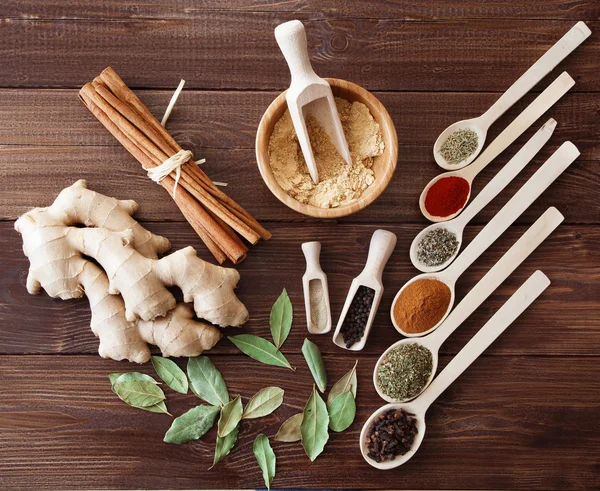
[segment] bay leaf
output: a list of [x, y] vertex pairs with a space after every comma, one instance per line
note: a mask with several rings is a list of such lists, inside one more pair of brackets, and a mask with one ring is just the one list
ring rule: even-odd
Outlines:
[[159, 384], [154, 378], [149, 375], [143, 373], [137, 372], [126, 372], [124, 373], [113, 373], [109, 374], [109, 379], [113, 387], [117, 381], [122, 382], [132, 380], [146, 381], [151, 382], [155, 384]]
[[243, 409], [241, 397], [239, 395], [222, 407], [220, 417], [218, 423], [218, 436], [223, 438], [233, 431], [238, 425], [240, 420], [242, 419]]
[[305, 338], [302, 348], [302, 352], [313, 377], [320, 391], [325, 392], [327, 385], [327, 377], [320, 350], [316, 344]]
[[252, 419], [265, 416], [276, 410], [283, 403], [284, 390], [278, 387], [267, 387], [262, 389], [253, 396], [247, 404], [244, 410], [242, 418], [245, 419]]
[[166, 399], [162, 389], [155, 383], [143, 380], [128, 380], [122, 381], [121, 377], [118, 378], [113, 387], [115, 393], [125, 402], [137, 408], [153, 406]]
[[329, 417], [326, 405], [314, 386], [312, 393], [308, 400], [304, 409], [302, 422], [300, 426], [302, 445], [309, 459], [313, 461], [322, 453], [329, 437], [328, 431]]
[[154, 405], [146, 407], [140, 407], [138, 408], [150, 412], [168, 414], [166, 415], [172, 416], [172, 414], [168, 412], [167, 405], [166, 407], [165, 401], [162, 401]]
[[328, 409], [329, 413], [329, 428], [337, 433], [345, 430], [353, 423], [356, 413], [356, 406], [354, 398], [351, 392], [347, 391], [340, 394], [333, 400]]
[[296, 442], [301, 440], [301, 435], [300, 426], [302, 422], [303, 417], [303, 413], [299, 413], [289, 418], [282, 424], [274, 438], [274, 440], [282, 442]]
[[217, 435], [214, 458], [212, 468], [219, 462], [228, 455], [234, 446], [237, 440], [239, 432], [239, 423], [228, 435], [222, 438]]
[[270, 490], [272, 482], [276, 472], [276, 458], [268, 439], [264, 434], [260, 434], [255, 440], [253, 446], [253, 450], [258, 463], [262, 471], [265, 484], [268, 490]]
[[327, 403], [328, 407], [334, 399], [343, 392], [350, 391], [352, 392], [354, 398], [356, 399], [357, 389], [357, 374], [356, 369], [358, 360], [356, 360], [354, 367], [337, 381], [334, 385], [330, 391], [328, 395]]
[[187, 368], [187, 372], [192, 389], [195, 395], [214, 406], [223, 406], [229, 402], [229, 396], [226, 384], [220, 372], [208, 357], [204, 356], [198, 356], [189, 358]]
[[267, 340], [254, 335], [246, 334], [240, 334], [242, 335], [230, 336], [227, 338], [245, 354], [255, 360], [267, 364], [287, 368], [294, 370], [283, 354], [277, 350], [276, 346]]
[[272, 307], [270, 315], [270, 328], [274, 343], [277, 349], [280, 349], [288, 336], [291, 329], [293, 317], [293, 310], [291, 301], [285, 288], [284, 288], [281, 294]]
[[186, 375], [180, 367], [172, 360], [159, 356], [152, 356], [151, 359], [152, 364], [158, 376], [172, 389], [177, 392], [184, 394], [188, 394], [188, 380]]
[[200, 405], [191, 409], [173, 420], [171, 426], [165, 435], [164, 441], [168, 443], [181, 444], [192, 440], [196, 440], [200, 438], [213, 427], [220, 410], [219, 406]]

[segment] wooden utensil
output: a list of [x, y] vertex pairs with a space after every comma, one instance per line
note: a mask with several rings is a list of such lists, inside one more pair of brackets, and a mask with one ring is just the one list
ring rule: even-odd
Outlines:
[[276, 39], [289, 67], [291, 75], [291, 83], [286, 95], [287, 105], [299, 143], [311, 177], [316, 185], [319, 181], [318, 169], [314, 157], [306, 125], [306, 119], [310, 116], [314, 117], [325, 131], [340, 155], [348, 165], [352, 165], [351, 157], [330, 85], [326, 80], [316, 75], [311, 65], [308, 53], [306, 35], [303, 24], [296, 19], [276, 26], [275, 33]]
[[[306, 261], [306, 271], [302, 279], [307, 323], [308, 331], [312, 334], [323, 334], [330, 331], [332, 323], [327, 277], [321, 268], [319, 259], [321, 248], [321, 242], [306, 242], [301, 245]], [[323, 301], [325, 306], [325, 311], [324, 316], [326, 320], [324, 329], [320, 329], [316, 326], [312, 315], [311, 298], [313, 302], [310, 286], [314, 282], [318, 282], [321, 284]]]
[[[400, 466], [410, 459], [417, 451], [423, 440], [426, 428], [425, 421], [426, 412], [432, 403], [475, 361], [512, 322], [533, 303], [550, 284], [548, 277], [540, 271], [536, 271], [509, 299], [448, 364], [423, 393], [416, 399], [408, 403], [393, 403], [385, 405], [373, 413], [363, 426], [360, 437], [360, 446], [362, 455], [369, 464], [379, 469], [386, 470]], [[368, 456], [368, 450], [366, 444], [366, 438], [375, 419], [389, 410], [400, 408], [413, 415], [416, 420], [417, 432], [411, 449], [404, 455], [388, 461], [376, 462]]]
[[286, 92], [282, 93], [273, 101], [265, 112], [260, 122], [256, 137], [256, 159], [263, 180], [275, 197], [291, 209], [308, 216], [331, 219], [347, 216], [357, 212], [365, 208], [375, 201], [383, 192], [391, 180], [396, 167], [398, 152], [398, 143], [394, 124], [389, 114], [381, 103], [373, 94], [361, 87], [348, 81], [337, 79], [326, 79], [329, 83], [335, 97], [339, 97], [351, 102], [359, 102], [367, 106], [371, 114], [380, 127], [384, 144], [384, 153], [373, 159], [372, 169], [375, 176], [375, 182], [368, 187], [357, 201], [334, 208], [323, 208], [301, 203], [286, 193], [277, 182], [269, 161], [269, 142], [275, 125], [281, 118], [287, 109]]
[[[434, 223], [427, 227], [415, 237], [410, 248], [410, 256], [412, 264], [422, 272], [433, 272], [442, 270], [450, 264], [458, 254], [463, 238], [464, 229], [474, 216], [478, 213], [508, 185], [516, 176], [533, 158], [549, 140], [557, 124], [554, 119], [550, 119], [533, 136], [480, 192], [471, 204], [467, 206], [464, 212], [457, 216], [458, 212], [448, 222]], [[453, 256], [438, 266], [427, 266], [418, 260], [417, 254], [419, 244], [425, 235], [437, 228], [444, 228], [453, 232], [456, 236], [458, 244]], [[444, 174], [441, 176], [458, 175], [472, 182], [473, 177], [477, 174], [477, 163], [460, 170]]]
[[405, 338], [391, 345], [381, 356], [374, 367], [373, 380], [376, 391], [386, 402], [405, 402], [418, 396], [418, 393], [409, 399], [401, 400], [395, 400], [383, 392], [379, 387], [377, 380], [377, 372], [386, 355], [392, 350], [403, 344], [416, 343], [429, 349], [433, 358], [433, 368], [429, 379], [422, 391], [430, 384], [436, 374], [439, 358], [439, 349], [444, 342], [516, 269], [558, 226], [564, 219], [563, 215], [555, 208], [551, 207], [537, 220], [469, 292], [449, 315], [436, 331], [421, 338]]
[[[384, 289], [382, 283], [382, 276], [383, 270], [392, 253], [397, 241], [396, 235], [388, 231], [379, 229], [375, 231], [371, 239], [367, 261], [363, 271], [352, 282], [341, 314], [333, 337], [333, 341], [337, 346], [354, 351], [358, 351], [363, 349], [365, 345], [371, 329]], [[346, 347], [341, 329], [349, 308], [360, 286], [364, 286], [374, 290], [374, 298], [369, 313], [368, 319], [364, 329], [364, 333], [361, 339], [348, 348]]]
[[[442, 132], [435, 142], [433, 151], [436, 162], [444, 169], [451, 170], [467, 166], [477, 157], [484, 145], [488, 129], [495, 121], [528, 92], [563, 60], [579, 46], [592, 33], [584, 22], [580, 21], [573, 27], [523, 74], [483, 115], [475, 118], [460, 121], [451, 125]], [[440, 148], [450, 135], [461, 129], [470, 129], [478, 135], [478, 144], [475, 152], [458, 164], [449, 164], [440, 153]]]
[[[555, 81], [551, 84], [524, 110], [498, 136], [484, 151], [479, 157], [476, 162], [487, 164], [495, 158], [511, 144], [530, 126], [559, 100], [576, 82], [564, 71]], [[440, 166], [445, 169], [454, 171], [462, 168], [469, 164], [464, 161], [455, 165], [445, 164]]]
[[455, 288], [456, 282], [461, 275], [540, 195], [579, 155], [578, 149], [570, 142], [565, 142], [538, 170], [488, 223], [449, 267], [443, 271], [435, 273], [424, 273], [413, 278], [404, 285], [397, 294], [392, 304], [391, 313], [392, 321], [396, 329], [406, 337], [414, 337], [423, 336], [424, 333], [407, 333], [397, 324], [393, 314], [394, 306], [404, 289], [413, 282], [422, 279], [433, 279], [441, 281], [450, 288], [451, 298], [446, 313], [438, 323], [426, 332], [431, 332], [441, 324], [451, 310], [455, 299]]

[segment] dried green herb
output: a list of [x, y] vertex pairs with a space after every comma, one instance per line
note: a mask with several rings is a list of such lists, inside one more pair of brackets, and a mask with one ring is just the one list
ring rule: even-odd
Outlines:
[[264, 339], [254, 335], [246, 334], [240, 334], [242, 335], [230, 336], [227, 338], [245, 354], [259, 362], [271, 365], [287, 368], [294, 370], [288, 361], [282, 353], [278, 351], [276, 346]]
[[186, 395], [188, 391], [188, 380], [186, 375], [180, 367], [173, 361], [167, 358], [156, 356], [152, 356], [151, 361], [154, 368], [157, 374], [169, 387], [175, 391]]
[[192, 440], [196, 440], [200, 438], [213, 427], [220, 410], [218, 406], [200, 405], [191, 409], [182, 415], [174, 419], [169, 429], [165, 435], [164, 441], [168, 443], [181, 444]]
[[264, 434], [260, 434], [254, 441], [253, 450], [258, 463], [262, 471], [265, 484], [269, 491], [276, 472], [276, 458], [268, 439]]
[[358, 360], [356, 360], [354, 367], [337, 381], [329, 392], [327, 400], [328, 407], [336, 397], [346, 391], [351, 391], [354, 398], [356, 398], [357, 388], [357, 378], [356, 369]]
[[476, 132], [468, 128], [466, 129], [461, 129], [454, 132], [447, 138], [441, 146], [439, 152], [448, 164], [458, 164], [472, 155], [478, 149], [478, 136]]
[[228, 455], [234, 446], [237, 440], [239, 432], [239, 424], [226, 436], [222, 438], [217, 435], [214, 458], [212, 468], [219, 462]]
[[302, 352], [313, 377], [320, 391], [325, 392], [327, 385], [327, 377], [320, 350], [317, 345], [316, 345], [306, 338], [305, 339], [302, 348]]
[[229, 396], [227, 387], [220, 371], [216, 368], [208, 357], [204, 356], [196, 356], [188, 359], [187, 372], [192, 390], [197, 396], [214, 406], [223, 406], [229, 402]]
[[312, 393], [308, 400], [304, 409], [302, 422], [300, 427], [303, 447], [310, 460], [313, 461], [322, 453], [329, 437], [328, 430], [329, 420], [329, 416], [326, 405], [314, 386]]
[[354, 398], [350, 390], [339, 395], [333, 400], [328, 409], [329, 413], [329, 428], [336, 432], [340, 432], [345, 430], [353, 423], [356, 413], [356, 406]]
[[289, 418], [282, 424], [274, 438], [274, 440], [282, 442], [295, 442], [300, 441], [302, 437], [300, 427], [303, 417], [303, 413], [299, 413]]
[[424, 235], [417, 245], [416, 255], [419, 262], [429, 267], [435, 267], [443, 264], [453, 257], [458, 248], [459, 243], [456, 234], [444, 227], [439, 227], [431, 230]]
[[282, 346], [288, 336], [292, 326], [293, 314], [292, 304], [285, 288], [271, 309], [270, 318], [270, 328], [275, 346], [278, 350]]
[[[113, 392], [117, 393], [114, 386], [116, 382], [123, 383], [129, 381], [135, 380], [157, 384], [157, 383], [151, 376], [137, 372], [130, 372], [126, 373], [112, 373], [108, 375], [111, 382], [111, 387]], [[123, 401], [134, 407], [147, 411], [157, 413], [162, 413], [172, 416], [168, 411], [164, 400], [160, 400], [159, 402], [150, 406], [138, 406], [130, 404], [128, 401]]]
[[376, 378], [378, 388], [393, 400], [405, 400], [413, 398], [420, 394], [426, 385], [433, 369], [432, 351], [417, 343], [403, 343], [386, 354], [377, 370]]
[[222, 407], [220, 417], [218, 423], [218, 436], [222, 438], [226, 437], [230, 433], [237, 427], [242, 417], [243, 409], [241, 397], [239, 395], [231, 401]]
[[242, 419], [253, 419], [265, 416], [276, 410], [283, 403], [284, 390], [278, 387], [267, 387], [262, 389], [253, 396], [247, 404], [243, 413]]

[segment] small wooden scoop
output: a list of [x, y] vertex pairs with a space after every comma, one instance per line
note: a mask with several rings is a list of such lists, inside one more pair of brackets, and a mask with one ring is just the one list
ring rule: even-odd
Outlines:
[[303, 155], [313, 182], [318, 185], [319, 179], [318, 172], [307, 129], [305, 119], [310, 115], [314, 117], [325, 131], [341, 156], [351, 166], [350, 153], [330, 86], [327, 81], [316, 75], [311, 66], [308, 54], [306, 35], [303, 24], [296, 19], [277, 26], [275, 30], [275, 36], [278, 44], [288, 64], [291, 74], [291, 83], [286, 95], [287, 104]]
[[[301, 247], [306, 259], [306, 271], [302, 279], [305, 303], [306, 315], [308, 331], [312, 334], [324, 334], [331, 330], [332, 322], [327, 278], [320, 265], [319, 259], [321, 248], [321, 242], [305, 242]], [[313, 316], [313, 305], [322, 306], [322, 308], [316, 308], [315, 316]], [[314, 293], [322, 297], [322, 301], [312, 297]], [[314, 290], [310, 289], [313, 284]]]
[[[366, 343], [380, 302], [383, 294], [382, 276], [383, 270], [395, 247], [397, 240], [396, 235], [391, 232], [379, 229], [375, 231], [371, 239], [367, 261], [363, 271], [352, 282], [339, 320], [333, 338], [333, 343], [342, 348], [354, 351], [358, 351], [363, 349]], [[374, 290], [374, 296], [362, 337], [356, 342], [349, 347], [346, 347], [343, 334], [341, 329], [351, 304], [358, 290], [361, 285]]]

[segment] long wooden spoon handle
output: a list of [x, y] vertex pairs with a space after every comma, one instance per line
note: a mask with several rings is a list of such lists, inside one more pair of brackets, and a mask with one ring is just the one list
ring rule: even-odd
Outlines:
[[468, 293], [463, 299], [452, 311], [438, 329], [428, 336], [427, 345], [430, 349], [436, 351], [443, 343], [512, 273], [558, 226], [564, 219], [563, 215], [554, 207], [550, 207], [535, 222]]
[[538, 170], [488, 223], [458, 257], [451, 266], [442, 273], [448, 281], [454, 281], [525, 211], [580, 154], [576, 146], [570, 142], [565, 142]]
[[459, 352], [433, 381], [430, 385], [412, 404], [424, 413], [434, 400], [456, 380], [493, 342], [512, 322], [534, 302], [549, 285], [550, 281], [546, 275], [540, 271], [536, 271], [509, 299], [496, 313]]
[[541, 57], [485, 112], [481, 117], [482, 124], [486, 127], [490, 125], [527, 93], [586, 39], [590, 36], [591, 31], [584, 22], [580, 21], [573, 27]]

